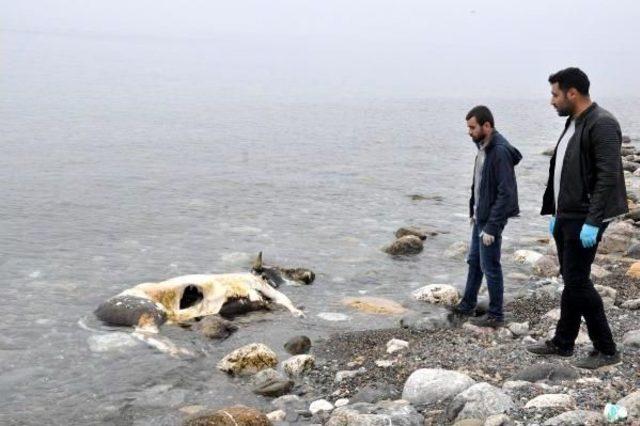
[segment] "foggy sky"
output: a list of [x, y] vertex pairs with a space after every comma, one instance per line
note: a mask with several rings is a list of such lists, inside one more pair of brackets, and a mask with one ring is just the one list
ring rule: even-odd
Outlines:
[[[20, 53], [13, 43], [20, 34], [38, 34], [40, 42], [50, 39], [55, 44], [66, 38], [82, 38], [86, 40], [110, 40], [121, 45], [111, 53], [125, 55], [131, 45], [145, 45], [156, 52], [169, 47], [170, 54], [150, 65], [143, 55], [131, 63], [131, 68], [164, 67], [167, 73], [188, 74], [195, 63], [203, 69], [191, 78], [207, 78], [237, 93], [286, 96], [423, 98], [428, 97], [530, 97], [548, 96], [547, 78], [550, 73], [566, 66], [580, 66], [590, 75], [594, 97], [640, 96], [640, 3], [632, 0], [600, 1], [439, 1], [321, 0], [259, 1], [61, 0], [0, 0], [2, 72], [15, 71]], [[82, 50], [75, 55], [77, 60], [96, 61], [95, 57]]]

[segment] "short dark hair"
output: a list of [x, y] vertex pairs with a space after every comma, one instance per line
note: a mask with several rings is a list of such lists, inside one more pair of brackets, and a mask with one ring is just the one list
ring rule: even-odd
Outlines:
[[548, 80], [550, 84], [558, 83], [559, 88], [565, 93], [571, 88], [575, 88], [581, 95], [589, 96], [589, 92], [590, 82], [586, 74], [578, 68], [574, 67], [569, 67], [550, 75]]
[[488, 121], [493, 129], [495, 127], [494, 120], [493, 116], [489, 108], [483, 105], [479, 105], [474, 107], [468, 112], [466, 116], [466, 120], [470, 120], [473, 117], [475, 117], [477, 122], [482, 126]]

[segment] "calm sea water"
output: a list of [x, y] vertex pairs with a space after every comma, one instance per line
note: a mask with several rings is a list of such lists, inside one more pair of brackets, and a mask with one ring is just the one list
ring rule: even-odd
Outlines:
[[[246, 381], [228, 378], [214, 368], [218, 360], [233, 349], [250, 342], [265, 342], [285, 358], [282, 344], [293, 335], [303, 333], [317, 339], [335, 331], [392, 326], [398, 319], [362, 315], [341, 305], [343, 297], [366, 294], [407, 303], [411, 290], [430, 283], [450, 283], [463, 288], [466, 271], [464, 261], [444, 258], [443, 251], [453, 243], [468, 239], [467, 203], [475, 149], [466, 134], [464, 116], [471, 106], [484, 101], [494, 110], [498, 128], [525, 156], [517, 169], [522, 216], [509, 224], [505, 233], [505, 271], [518, 271], [507, 257], [523, 238], [545, 236], [546, 221], [537, 215], [549, 161], [539, 153], [557, 140], [563, 122], [548, 105], [544, 83], [540, 99], [526, 100], [473, 99], [463, 100], [431, 99], [426, 93], [411, 99], [332, 100], [239, 98], [208, 75], [209, 64], [179, 46], [154, 41], [4, 32], [0, 148], [0, 263], [4, 300], [0, 336], [0, 421], [4, 424], [175, 424], [180, 417], [178, 409], [187, 405], [223, 406], [236, 401], [262, 407], [267, 401], [252, 395]], [[239, 321], [240, 330], [225, 342], [208, 342], [196, 334], [167, 325], [161, 332], [175, 343], [203, 354], [199, 358], [177, 360], [139, 343], [126, 348], [89, 346], [114, 332], [94, 321], [91, 313], [100, 302], [137, 283], [193, 273], [246, 271], [257, 251], [263, 251], [266, 263], [313, 268], [318, 278], [312, 286], [283, 288], [296, 305], [304, 305], [308, 317], [299, 321], [283, 311], [251, 315]], [[428, 240], [424, 253], [407, 260], [392, 259], [380, 251], [403, 225], [432, 226], [449, 232]], [[604, 99], [601, 104], [615, 113], [627, 134], [640, 136], [639, 99]], [[330, 322], [317, 316], [325, 311], [348, 314], [348, 321]], [[411, 201], [411, 194], [427, 195], [427, 200]], [[517, 290], [518, 283], [507, 282], [508, 292]]]

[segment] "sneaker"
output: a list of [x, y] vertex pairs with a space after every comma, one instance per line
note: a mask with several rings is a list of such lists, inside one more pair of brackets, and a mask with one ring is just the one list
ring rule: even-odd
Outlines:
[[590, 369], [597, 369], [602, 367], [609, 366], [617, 365], [621, 363], [621, 355], [619, 351], [617, 351], [612, 355], [607, 355], [597, 350], [593, 350], [588, 356], [579, 360], [574, 365], [579, 368]]
[[557, 346], [550, 340], [547, 340], [527, 346], [526, 348], [529, 352], [540, 355], [558, 355], [564, 357], [569, 357], [573, 355], [573, 350], [562, 349]]
[[502, 320], [487, 314], [479, 317], [470, 319], [470, 323], [479, 327], [484, 327], [499, 328], [504, 326], [504, 321]]

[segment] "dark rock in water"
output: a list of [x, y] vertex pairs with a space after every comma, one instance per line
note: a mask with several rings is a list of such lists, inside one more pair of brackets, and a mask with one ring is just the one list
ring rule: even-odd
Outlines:
[[229, 321], [214, 315], [205, 317], [200, 321], [195, 323], [192, 327], [195, 331], [198, 331], [208, 338], [215, 339], [225, 339], [238, 330], [238, 327]]
[[623, 170], [632, 172], [632, 173], [636, 171], [639, 167], [640, 169], [640, 164], [638, 163], [622, 160]]
[[290, 354], [295, 355], [303, 354], [307, 354], [311, 347], [311, 340], [307, 336], [302, 335], [296, 336], [287, 341], [284, 345], [285, 350]]
[[622, 138], [622, 142], [623, 144], [627, 144], [631, 143], [631, 138], [628, 136], [627, 135], [623, 135]]
[[555, 147], [552, 147], [547, 149], [542, 152], [542, 155], [548, 156], [552, 156], [555, 150]]
[[239, 298], [235, 299], [231, 299], [223, 305], [220, 311], [219, 310], [219, 315], [226, 318], [232, 318], [236, 316], [244, 314], [249, 312], [268, 308], [267, 303], [263, 300], [251, 301], [247, 298]]
[[392, 400], [398, 399], [401, 395], [401, 391], [391, 385], [383, 383], [378, 384], [373, 384], [364, 386], [350, 399], [350, 403], [352, 404], [360, 402], [371, 403], [387, 399]]
[[625, 254], [628, 258], [629, 257], [637, 259], [640, 259], [640, 243], [639, 245], [638, 243], [633, 245], [629, 248]]
[[294, 382], [290, 380], [286, 379], [272, 379], [254, 388], [253, 392], [259, 395], [271, 397], [276, 397], [281, 396], [288, 393], [292, 389]]
[[621, 149], [621, 156], [634, 155], [635, 155], [636, 151], [634, 147], [632, 146], [622, 146]]
[[427, 233], [417, 228], [411, 227], [402, 227], [397, 230], [395, 234], [396, 238], [400, 238], [408, 235], [412, 235], [418, 237], [422, 240], [427, 240]]
[[203, 410], [190, 416], [183, 422], [183, 426], [270, 426], [272, 424], [265, 414], [255, 409], [240, 405], [235, 406], [218, 410]]
[[315, 279], [315, 273], [309, 269], [303, 268], [293, 268], [289, 269], [285, 268], [279, 268], [282, 273], [287, 279], [295, 281], [304, 284], [311, 284]]
[[383, 251], [389, 254], [394, 255], [414, 255], [420, 253], [423, 249], [423, 241], [418, 237], [412, 235], [409, 235], [399, 238], [393, 243], [389, 246], [383, 249]]
[[579, 374], [574, 368], [565, 366], [560, 364], [539, 363], [526, 368], [515, 375], [510, 380], [514, 381], [519, 380], [533, 382], [544, 380], [552, 382], [557, 382], [565, 380], [575, 380], [579, 378]]
[[432, 315], [425, 316], [417, 313], [411, 313], [400, 319], [400, 326], [403, 328], [419, 331], [432, 331], [442, 329], [451, 328], [453, 324], [447, 314], [438, 316]]
[[427, 196], [419, 194], [413, 194], [408, 196], [414, 201], [419, 201], [432, 200], [437, 202], [441, 202], [445, 199], [441, 196], [437, 195], [431, 195]]
[[116, 296], [101, 304], [94, 312], [98, 319], [110, 325], [121, 326], [135, 326], [140, 323], [141, 317], [145, 324], [155, 323], [158, 326], [163, 324], [167, 319], [165, 311], [161, 309], [151, 300], [139, 297], [124, 295], [126, 296]]

